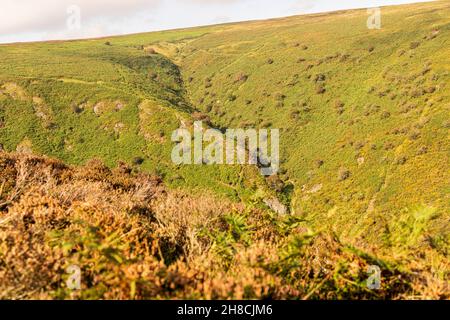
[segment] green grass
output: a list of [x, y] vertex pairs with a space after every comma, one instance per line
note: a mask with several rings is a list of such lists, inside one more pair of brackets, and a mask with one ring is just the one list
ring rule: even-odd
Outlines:
[[[382, 244], [387, 239], [379, 235], [388, 230], [395, 233], [394, 237], [404, 237], [405, 229], [390, 228], [391, 219], [404, 219], [414, 206], [433, 207], [433, 219], [422, 220], [419, 235], [425, 236], [428, 231], [441, 245], [449, 238], [448, 165], [449, 161], [448, 118], [450, 103], [448, 83], [450, 79], [450, 4], [444, 0], [431, 3], [382, 8], [382, 30], [368, 30], [366, 10], [359, 10], [226, 25], [89, 40], [5, 45], [0, 46], [0, 86], [15, 84], [22, 89], [0, 89], [0, 142], [9, 152], [24, 144], [37, 153], [59, 158], [71, 164], [81, 164], [92, 158], [99, 158], [112, 167], [120, 160], [130, 163], [138, 156], [145, 160], [138, 169], [160, 174], [169, 186], [193, 188], [201, 192], [204, 188], [232, 197], [251, 199], [258, 190], [266, 188], [255, 168], [232, 166], [174, 166], [170, 159], [172, 131], [180, 126], [180, 120], [191, 121], [195, 111], [207, 113], [216, 128], [271, 127], [281, 129], [282, 170], [279, 176], [289, 194], [279, 194], [294, 215], [305, 219], [316, 229], [331, 229], [341, 236], [354, 241]], [[37, 114], [33, 96], [43, 99], [50, 120], [43, 121]], [[351, 173], [347, 179], [339, 179], [338, 174], [342, 167]], [[103, 102], [104, 112], [96, 114], [93, 107]], [[147, 54], [145, 47], [155, 48], [158, 54]], [[326, 92], [318, 93], [317, 88], [321, 83]], [[241, 74], [248, 76], [246, 80], [236, 81]], [[74, 112], [82, 104], [85, 110]], [[124, 107], [114, 110], [118, 102]]]

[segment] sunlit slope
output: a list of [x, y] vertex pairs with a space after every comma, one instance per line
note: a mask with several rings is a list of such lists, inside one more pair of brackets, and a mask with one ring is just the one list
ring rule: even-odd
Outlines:
[[[33, 152], [57, 157], [69, 163], [80, 164], [97, 157], [113, 167], [119, 161], [124, 161], [140, 169], [160, 174], [169, 184], [206, 187], [234, 196], [241, 185], [242, 168], [205, 166], [189, 167], [174, 167], [170, 157], [172, 148], [171, 133], [182, 125], [191, 126], [196, 113], [187, 96], [179, 66], [163, 54], [158, 53], [151, 44], [161, 38], [172, 39], [170, 34], [149, 34], [144, 44], [117, 44], [107, 39], [67, 42], [8, 45], [0, 47], [0, 143], [2, 148], [9, 151]], [[188, 37], [193, 31], [179, 34], [179, 38]], [[244, 168], [252, 171], [256, 168]]]
[[450, 91], [448, 87], [450, 63], [450, 5], [448, 1], [383, 8], [381, 30], [368, 30], [366, 9], [254, 22], [81, 41], [8, 45], [0, 46], [0, 142], [7, 151], [20, 150], [47, 154], [77, 164], [97, 156], [113, 166], [119, 159], [159, 174], [176, 185], [205, 186], [231, 195], [244, 188], [250, 194], [257, 190], [254, 172], [243, 175], [240, 168], [221, 166], [196, 166], [174, 167], [170, 160], [171, 132], [184, 122], [210, 117], [212, 126], [223, 128], [254, 127], [280, 128], [282, 167], [279, 177], [268, 181], [291, 206], [291, 212], [305, 217], [317, 227], [330, 227], [352, 238], [369, 237], [371, 241], [389, 240], [389, 222], [401, 217], [408, 217], [417, 205], [434, 208], [426, 223], [428, 232], [439, 236], [448, 234], [448, 206], [449, 121]]
[[396, 7], [382, 8], [382, 29], [370, 31], [366, 25], [368, 16], [365, 10], [352, 11], [232, 25], [218, 32], [211, 32], [187, 44], [183, 50], [190, 53], [183, 59], [182, 68], [192, 103], [210, 115], [214, 123], [222, 127], [272, 127], [281, 129], [282, 180], [295, 186], [292, 204], [293, 211], [310, 219], [318, 226], [328, 225], [351, 236], [370, 237], [379, 240], [389, 231], [388, 222], [411, 213], [411, 207], [423, 204], [435, 208], [437, 218], [430, 220], [429, 229], [448, 232], [449, 192], [449, 125], [450, 91], [448, 84], [450, 77], [450, 2], [438, 2]]

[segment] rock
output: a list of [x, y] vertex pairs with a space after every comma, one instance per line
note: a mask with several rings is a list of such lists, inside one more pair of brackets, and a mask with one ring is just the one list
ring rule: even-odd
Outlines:
[[152, 47], [145, 47], [144, 50], [147, 54], [157, 54], [156, 50]]
[[27, 138], [25, 138], [16, 148], [16, 152], [21, 153], [27, 154], [31, 154], [33, 153], [32, 148], [32, 141]]
[[114, 132], [116, 133], [120, 133], [123, 129], [126, 126], [123, 123], [119, 122], [115, 124], [114, 127]]
[[101, 102], [97, 103], [95, 106], [94, 104], [93, 111], [96, 115], [100, 115], [101, 114], [101, 110], [104, 104]]
[[363, 157], [359, 157], [357, 160], [358, 165], [360, 166], [364, 164], [365, 162], [365, 158]]
[[116, 102], [115, 110], [118, 111], [122, 110], [124, 108], [124, 104], [120, 102]]
[[316, 193], [322, 189], [323, 185], [324, 184], [316, 184], [318, 185], [314, 185], [308, 192], [309, 193]]
[[287, 214], [287, 207], [280, 202], [277, 198], [271, 198], [269, 199], [264, 199], [263, 202], [272, 210], [278, 214], [283, 214], [281, 215]]

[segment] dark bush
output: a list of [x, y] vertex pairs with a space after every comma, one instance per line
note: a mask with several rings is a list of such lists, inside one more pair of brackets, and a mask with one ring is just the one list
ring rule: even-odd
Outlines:
[[326, 90], [323, 84], [318, 84], [316, 87], [316, 93], [318, 94], [322, 94], [326, 92]]
[[196, 121], [204, 121], [208, 123], [210, 122], [210, 117], [208, 115], [201, 112], [194, 112], [192, 115], [193, 120]]
[[235, 82], [237, 83], [238, 82], [246, 82], [248, 79], [248, 75], [244, 73], [240, 72], [242, 73], [237, 74], [235, 78]]
[[318, 168], [322, 167], [324, 163], [324, 161], [320, 159], [316, 159], [318, 160], [315, 160], [315, 167]]
[[82, 113], [83, 112], [83, 108], [79, 107], [81, 106], [76, 105], [72, 105], [72, 109], [73, 113], [78, 114]]
[[428, 151], [428, 147], [424, 146], [421, 146], [418, 150], [416, 154], [418, 155], [422, 155], [427, 153]]
[[351, 173], [348, 169], [341, 167], [338, 172], [338, 180], [341, 181], [347, 180], [351, 175]]
[[404, 157], [401, 157], [396, 160], [396, 164], [398, 165], [402, 165], [406, 163], [407, 162], [407, 158], [403, 156]]
[[427, 88], [426, 87], [425, 92], [430, 94], [435, 92], [436, 88], [437, 87], [431, 86]]
[[417, 89], [413, 89], [410, 93], [410, 96], [413, 98], [417, 98], [421, 97], [424, 93], [424, 90], [422, 89], [415, 88]]
[[409, 138], [411, 140], [416, 140], [420, 138], [420, 131], [416, 130], [414, 130], [414, 131], [410, 133]]
[[231, 94], [227, 97], [228, 101], [232, 102], [236, 100], [237, 98], [237, 96], [233, 94]]
[[283, 101], [286, 97], [284, 94], [280, 93], [276, 93], [274, 97], [275, 99], [275, 100], [279, 101]]
[[415, 49], [420, 46], [420, 42], [412, 42], [410, 45], [410, 49]]
[[277, 175], [271, 175], [273, 176], [269, 176], [266, 180], [268, 184], [271, 189], [277, 192], [282, 192], [285, 186], [284, 181], [280, 179], [281, 178]]
[[140, 157], [134, 157], [132, 161], [133, 165], [142, 165], [144, 161], [144, 158]]
[[390, 117], [391, 115], [391, 113], [386, 111], [385, 111], [381, 114], [381, 119], [386, 119]]
[[298, 111], [292, 111], [290, 114], [290, 118], [294, 120], [298, 119], [300, 114], [300, 112]]
[[326, 76], [323, 74], [317, 74], [316, 76], [315, 74], [314, 81], [317, 82], [322, 82], [326, 80]]
[[340, 109], [344, 107], [346, 105], [339, 99], [335, 101], [335, 108]]

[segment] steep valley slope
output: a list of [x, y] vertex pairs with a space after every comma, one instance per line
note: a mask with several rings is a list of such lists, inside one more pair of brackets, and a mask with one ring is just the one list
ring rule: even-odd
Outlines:
[[[202, 275], [211, 282], [222, 267], [231, 273], [219, 273], [231, 286], [198, 289], [200, 297], [229, 297], [326, 298], [329, 291], [334, 299], [362, 296], [366, 298], [448, 297], [450, 227], [449, 170], [450, 86], [450, 1], [437, 1], [426, 3], [382, 8], [382, 29], [367, 29], [367, 10], [355, 10], [87, 40], [0, 45], [0, 244], [0, 269], [13, 280], [14, 271], [5, 269], [7, 238], [17, 225], [48, 240], [51, 222], [37, 219], [35, 231], [21, 225], [34, 209], [43, 214], [48, 206], [32, 197], [40, 193], [58, 217], [72, 211], [93, 225], [103, 222], [102, 209], [116, 217], [119, 225], [125, 213], [132, 216], [137, 226], [148, 212], [163, 212], [157, 228], [151, 220], [147, 232], [156, 232], [150, 247], [163, 253], [137, 252], [142, 261], [165, 263], [188, 280], [192, 272], [211, 268], [211, 274]], [[262, 177], [256, 167], [233, 165], [176, 165], [171, 162], [172, 132], [181, 127], [191, 128], [196, 119], [216, 128], [280, 128], [281, 171], [275, 176]], [[340, 255], [352, 268], [332, 271], [353, 283], [347, 296], [344, 284], [331, 281], [332, 275], [312, 264], [301, 268], [285, 256], [315, 258], [313, 251], [329, 250], [336, 253], [331, 259], [338, 265]], [[64, 195], [81, 184], [86, 181], [86, 190], [93, 190], [98, 181], [102, 195], [113, 198], [116, 191], [131, 204], [117, 211], [88, 197], [88, 191], [66, 201]], [[366, 293], [362, 269], [373, 263], [382, 265], [392, 286], [379, 293]], [[157, 177], [166, 189], [157, 207], [152, 199], [136, 200], [142, 173]], [[51, 171], [37, 167], [52, 176], [54, 161], [68, 177], [38, 178], [25, 185], [20, 174], [50, 160]], [[237, 278], [239, 267], [260, 254], [265, 239], [272, 244], [269, 261], [246, 270], [261, 277]], [[108, 238], [109, 226], [100, 236], [78, 225], [69, 232], [51, 236], [53, 243], [78, 232], [79, 247], [90, 246], [80, 242]], [[131, 263], [121, 270], [130, 288], [111, 296], [123, 298], [131, 294], [138, 278], [128, 274], [140, 265]], [[168, 297], [167, 291], [146, 284], [138, 287], [137, 297]], [[34, 280], [26, 278], [43, 295], [68, 298], [65, 294]], [[171, 221], [170, 212], [181, 215], [176, 198], [184, 199], [186, 228]], [[275, 197], [290, 211], [286, 216], [277, 215], [265, 204]], [[306, 252], [295, 250], [310, 243], [310, 237], [329, 235], [326, 241], [321, 238]], [[195, 293], [181, 288], [173, 296], [185, 298], [195, 297]], [[81, 254], [73, 258], [88, 266], [94, 257]], [[11, 282], [8, 297], [25, 293]], [[95, 297], [105, 295], [101, 280], [95, 286]], [[93, 210], [94, 217], [86, 218], [82, 203]], [[237, 294], [248, 285], [255, 290], [247, 296]], [[187, 214], [197, 216], [198, 225], [186, 222]], [[126, 177], [110, 178], [122, 167]], [[181, 286], [200, 285], [198, 279], [193, 283], [183, 280]], [[110, 259], [102, 250], [95, 259]], [[126, 260], [131, 262], [133, 254], [126, 250]], [[404, 280], [394, 289], [397, 275]], [[60, 159], [63, 164], [37, 155]], [[126, 235], [130, 227], [117, 228]], [[63, 280], [59, 278], [51, 282], [55, 287]], [[314, 280], [305, 276], [314, 269]], [[207, 268], [199, 262], [209, 258]], [[107, 265], [108, 272], [114, 272], [114, 265]], [[217, 213], [219, 223], [209, 216]], [[203, 202], [215, 202], [213, 209]], [[241, 249], [249, 256], [238, 256]], [[92, 161], [95, 157], [107, 166]], [[65, 256], [63, 248], [56, 254]]]

